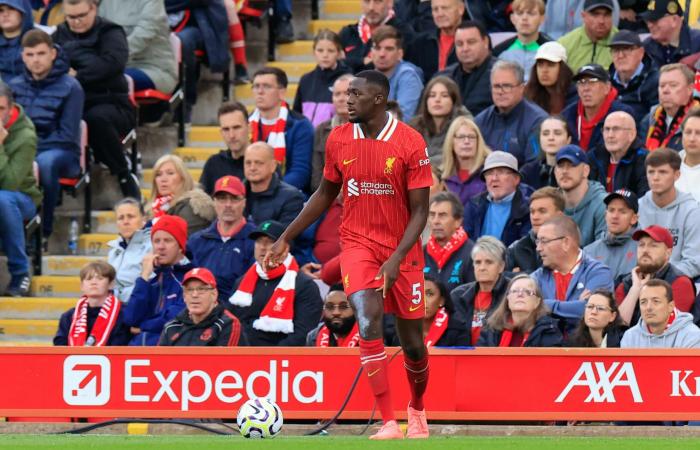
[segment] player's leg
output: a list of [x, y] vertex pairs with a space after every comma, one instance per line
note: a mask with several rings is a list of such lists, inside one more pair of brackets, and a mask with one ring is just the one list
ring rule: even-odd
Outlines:
[[407, 375], [411, 398], [408, 408], [408, 423], [407, 438], [429, 438], [429, 433], [423, 400], [424, 393], [427, 387], [429, 375], [428, 353], [423, 340], [423, 319], [407, 319], [396, 317], [396, 328], [404, 355], [404, 365]]
[[354, 309], [360, 335], [360, 349], [361, 361], [370, 386], [375, 398], [385, 426], [376, 434], [370, 438], [376, 439], [401, 439], [403, 435], [396, 422], [390, 394], [388, 374], [388, 363], [383, 341], [382, 321], [384, 308], [381, 294], [373, 289], [366, 289], [350, 294], [349, 299]]

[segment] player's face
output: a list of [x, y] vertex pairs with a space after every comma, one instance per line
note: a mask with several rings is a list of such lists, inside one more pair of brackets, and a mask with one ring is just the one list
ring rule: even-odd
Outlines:
[[183, 288], [183, 296], [188, 311], [191, 317], [196, 318], [206, 318], [216, 305], [217, 299], [217, 293], [216, 289], [196, 279], [190, 279]]
[[637, 256], [637, 265], [642, 273], [654, 274], [664, 266], [669, 261], [672, 250], [667, 248], [664, 243], [655, 241], [651, 237], [645, 236], [638, 241]]
[[648, 166], [646, 170], [647, 181], [653, 194], [662, 195], [668, 192], [674, 188], [675, 181], [680, 177], [680, 170], [676, 171], [668, 164], [664, 164], [658, 167]]
[[235, 196], [227, 192], [219, 192], [214, 195], [214, 205], [217, 217], [220, 222], [227, 223], [235, 223], [242, 218], [246, 202], [244, 196]]
[[588, 299], [584, 315], [584, 321], [587, 327], [592, 330], [602, 330], [615, 320], [618, 314], [610, 308], [608, 300], [604, 295], [594, 294]]
[[498, 167], [493, 169], [488, 170], [484, 175], [488, 192], [494, 200], [500, 200], [515, 192], [520, 181], [520, 176], [511, 169], [503, 167]]
[[441, 295], [437, 285], [433, 281], [427, 280], [425, 282], [425, 305], [426, 303], [425, 316], [426, 318], [431, 319], [435, 316], [439, 309], [444, 306], [444, 300]]
[[504, 270], [504, 262], [499, 260], [489, 253], [482, 251], [477, 251], [472, 260], [474, 270], [475, 280], [480, 283], [486, 283], [490, 284], [496, 282]]
[[461, 217], [454, 217], [451, 203], [447, 202], [435, 202], [430, 205], [428, 222], [430, 226], [431, 235], [440, 243], [448, 241], [459, 227], [461, 226], [463, 218]]
[[152, 236], [152, 242], [153, 252], [156, 256], [158, 266], [168, 266], [177, 263], [182, 257], [182, 252], [176, 239], [169, 233], [162, 230], [157, 230]]
[[274, 243], [273, 239], [267, 236], [262, 236], [256, 239], [254, 249], [254, 256], [257, 262], [261, 265], [263, 264], [263, 260], [266, 254], [271, 247]]
[[248, 144], [249, 136], [249, 131], [248, 122], [241, 111], [234, 111], [233, 112], [221, 115], [219, 118], [220, 133], [227, 147], [234, 155], [239, 156]]
[[90, 272], [81, 282], [81, 290], [84, 295], [90, 298], [104, 298], [108, 296], [111, 285], [111, 283], [108, 278], [95, 272]]
[[367, 121], [381, 104], [383, 99], [383, 94], [379, 93], [362, 78], [353, 78], [350, 83], [347, 102], [349, 121], [353, 123], [362, 123]]
[[637, 223], [637, 215], [621, 198], [615, 198], [607, 205], [605, 218], [607, 226], [608, 233], [612, 235], [620, 235], [626, 232]]
[[510, 289], [507, 295], [508, 306], [511, 312], [525, 312], [530, 313], [535, 311], [541, 301], [541, 300], [536, 294], [536, 288], [533, 281], [530, 279], [523, 278], [516, 281], [510, 286]]
[[128, 241], [132, 238], [136, 231], [143, 227], [144, 223], [144, 218], [138, 207], [132, 204], [123, 204], [118, 207], [115, 212], [116, 216], [116, 222], [119, 235]]
[[324, 304], [323, 313], [323, 321], [330, 330], [336, 333], [343, 331], [345, 332], [341, 334], [347, 334], [354, 324], [354, 313], [349, 302], [346, 294], [342, 291], [331, 291], [328, 295]]

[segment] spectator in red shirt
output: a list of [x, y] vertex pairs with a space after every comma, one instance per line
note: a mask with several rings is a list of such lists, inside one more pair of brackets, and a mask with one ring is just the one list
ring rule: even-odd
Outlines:
[[656, 225], [652, 225], [644, 229], [636, 231], [633, 235], [633, 239], [638, 241], [637, 256], [637, 265], [630, 274], [623, 276], [616, 288], [615, 293], [623, 323], [635, 325], [640, 319], [639, 297], [642, 287], [651, 279], [657, 278], [666, 281], [671, 285], [673, 292], [673, 298], [677, 309], [683, 312], [689, 312], [693, 309], [696, 293], [694, 284], [690, 278], [678, 271], [670, 261], [674, 245], [672, 235], [666, 228]]

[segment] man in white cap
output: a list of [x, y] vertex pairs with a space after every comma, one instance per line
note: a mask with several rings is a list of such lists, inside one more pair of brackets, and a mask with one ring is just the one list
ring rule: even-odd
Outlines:
[[526, 234], [531, 228], [529, 212], [529, 191], [526, 185], [520, 185], [521, 178], [519, 173], [517, 160], [512, 154], [501, 151], [494, 151], [487, 158], [480, 176], [487, 184], [487, 191], [472, 199], [465, 208], [464, 223], [465, 230], [471, 239], [475, 240], [484, 235], [490, 235], [502, 240], [506, 247]]

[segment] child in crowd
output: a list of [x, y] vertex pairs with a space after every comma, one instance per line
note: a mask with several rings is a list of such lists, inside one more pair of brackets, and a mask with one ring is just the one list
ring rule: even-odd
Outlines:
[[293, 106], [293, 110], [302, 114], [310, 120], [314, 127], [323, 122], [332, 118], [334, 113], [334, 108], [332, 102], [332, 87], [337, 78], [351, 71], [342, 60], [344, 56], [341, 42], [339, 36], [333, 31], [326, 29], [321, 29], [313, 41], [313, 50], [317, 65], [312, 71], [305, 74], [301, 77]]

